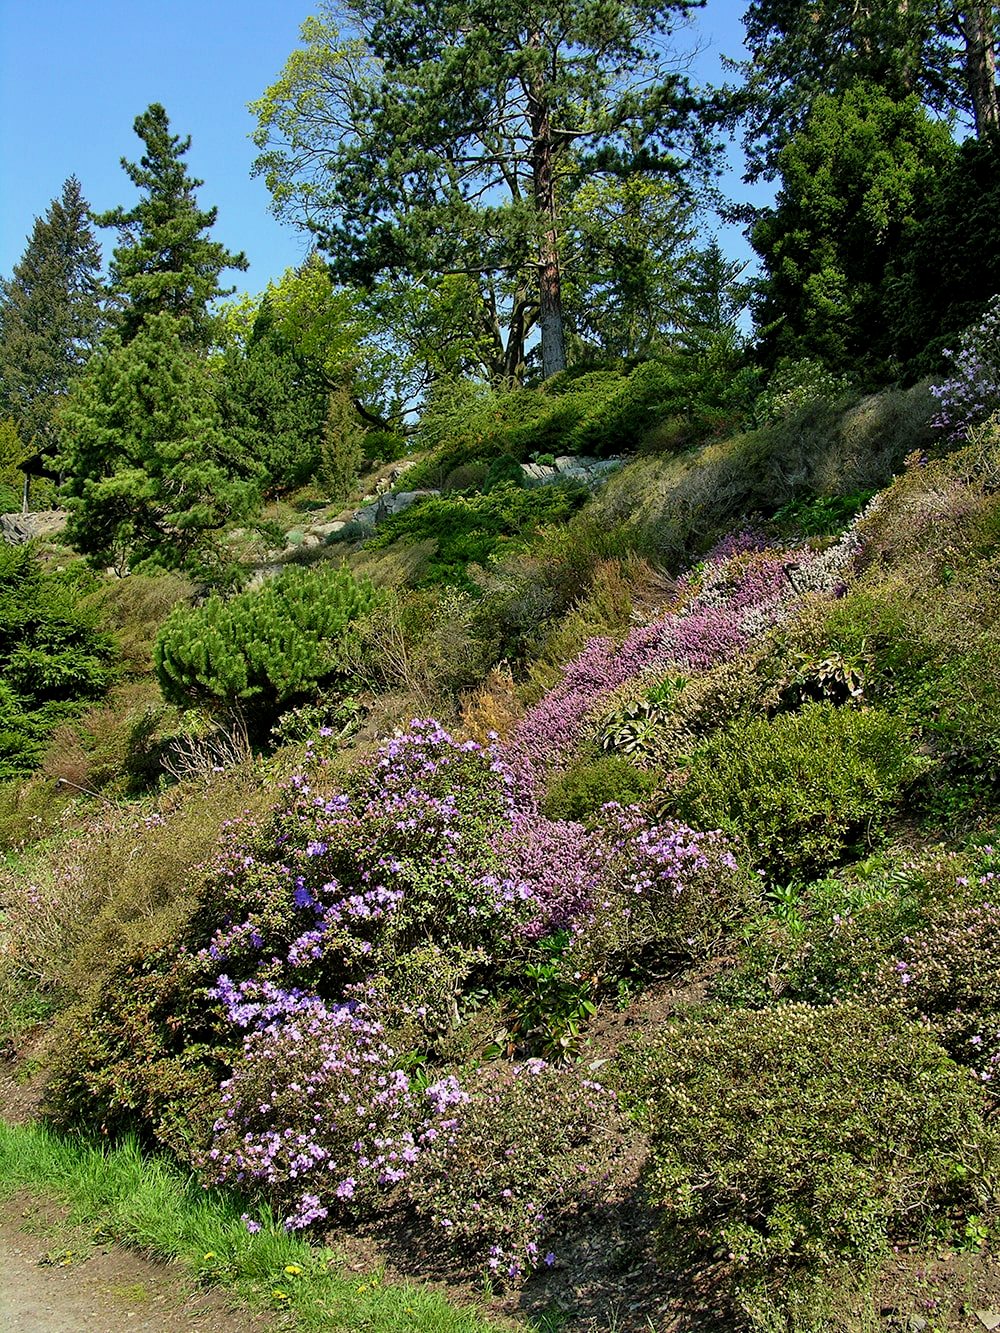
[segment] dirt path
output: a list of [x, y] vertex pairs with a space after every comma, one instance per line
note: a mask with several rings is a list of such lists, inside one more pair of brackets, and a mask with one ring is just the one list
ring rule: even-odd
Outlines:
[[222, 1292], [196, 1289], [179, 1271], [116, 1248], [90, 1246], [52, 1224], [50, 1211], [22, 1201], [17, 1207], [5, 1206], [0, 1226], [0, 1333], [175, 1333], [203, 1329], [216, 1333], [267, 1333], [276, 1326], [265, 1319], [232, 1310]]

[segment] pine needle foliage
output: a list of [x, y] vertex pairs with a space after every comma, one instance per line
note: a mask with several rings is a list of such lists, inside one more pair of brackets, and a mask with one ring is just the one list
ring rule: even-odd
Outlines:
[[166, 700], [182, 706], [199, 706], [216, 713], [243, 713], [252, 731], [258, 735], [290, 702], [302, 700], [321, 686], [333, 685], [341, 673], [353, 627], [375, 600], [372, 584], [356, 579], [345, 567], [333, 571], [292, 567], [259, 590], [247, 591], [226, 601], [216, 594], [196, 608], [177, 607], [161, 628], [154, 650], [156, 673]]

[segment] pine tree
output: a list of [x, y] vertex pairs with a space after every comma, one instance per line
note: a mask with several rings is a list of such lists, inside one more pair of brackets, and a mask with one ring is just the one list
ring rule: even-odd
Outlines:
[[216, 223], [217, 209], [200, 210], [195, 193], [204, 182], [189, 176], [183, 159], [192, 140], [171, 134], [167, 114], [161, 104], [154, 103], [134, 121], [134, 130], [147, 148], [137, 165], [122, 158], [123, 169], [140, 192], [139, 202], [129, 211], [120, 206], [96, 217], [99, 225], [119, 229], [119, 244], [112, 254], [110, 285], [117, 304], [116, 327], [123, 344], [135, 338], [151, 315], [167, 313], [177, 320], [184, 343], [206, 349], [212, 343], [214, 320], [209, 308], [213, 301], [234, 291], [220, 287], [220, 274], [227, 268], [245, 270], [249, 265], [244, 253], [233, 254], [206, 235]]
[[234, 445], [223, 429], [207, 359], [180, 342], [179, 321], [164, 313], [151, 315], [134, 339], [125, 345], [110, 337], [76, 385], [62, 416], [68, 502], [71, 512], [67, 533], [74, 546], [100, 566], [113, 566], [121, 572], [144, 561], [160, 566], [185, 568], [199, 575], [209, 573], [214, 559], [210, 538], [229, 521], [247, 516], [258, 502], [259, 473], [254, 460], [234, 458]]
[[60, 198], [53, 201], [44, 217], [36, 218], [26, 249], [10, 278], [0, 282], [0, 414], [13, 421], [27, 459], [44, 460], [56, 446], [55, 415], [73, 379], [77, 376], [93, 349], [102, 324], [101, 253], [90, 224], [90, 213], [78, 180], [71, 176], [65, 183]]

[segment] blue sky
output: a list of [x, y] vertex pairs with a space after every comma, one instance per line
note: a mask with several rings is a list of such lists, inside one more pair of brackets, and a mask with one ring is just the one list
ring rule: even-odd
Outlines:
[[[219, 213], [215, 236], [233, 250], [244, 250], [252, 264], [248, 273], [229, 275], [241, 290], [256, 292], [303, 257], [308, 244], [299, 232], [274, 220], [268, 212], [269, 196], [262, 181], [251, 179], [253, 120], [245, 106], [273, 81], [297, 41], [299, 27], [311, 6], [282, 0], [25, 0], [0, 0], [0, 275], [7, 276], [23, 252], [34, 218], [44, 212], [69, 175], [76, 174], [94, 210], [133, 203], [134, 192], [120, 165], [121, 156], [136, 160], [142, 148], [131, 127], [136, 116], [155, 100], [165, 106], [175, 133], [192, 136], [189, 169], [206, 183], [199, 193], [201, 206], [218, 205]], [[706, 76], [718, 69], [718, 54], [739, 54], [744, 0], [710, 0], [696, 21], [706, 48], [697, 65]], [[733, 253], [748, 253], [740, 237], [732, 232], [723, 242]], [[107, 256], [115, 239], [111, 231], [100, 234]]]

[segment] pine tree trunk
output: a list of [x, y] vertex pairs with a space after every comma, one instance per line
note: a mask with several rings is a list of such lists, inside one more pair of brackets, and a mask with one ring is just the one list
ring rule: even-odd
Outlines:
[[550, 111], [543, 77], [540, 72], [533, 82], [529, 93], [531, 104], [533, 198], [541, 232], [539, 258], [539, 322], [541, 338], [542, 370], [544, 380], [566, 368], [566, 357], [561, 296], [561, 280], [558, 245], [558, 224]]
[[991, 4], [976, 3], [968, 6], [962, 13], [960, 18], [965, 45], [966, 82], [973, 106], [977, 138], [990, 132], [1000, 130], [1000, 97], [997, 86], [996, 51], [996, 33]]

